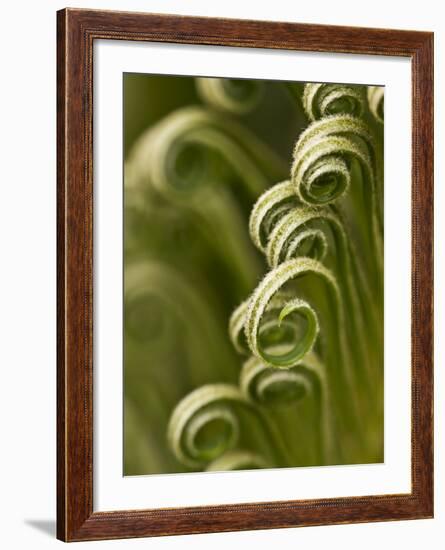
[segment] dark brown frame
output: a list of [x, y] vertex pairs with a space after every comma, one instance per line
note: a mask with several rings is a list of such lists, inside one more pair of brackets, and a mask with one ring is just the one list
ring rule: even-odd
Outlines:
[[[66, 541], [103, 539], [303, 526], [312, 525], [426, 518], [433, 517], [433, 152], [433, 33], [424, 32], [173, 16], [151, 14], [64, 9], [57, 14], [57, 91], [58, 257], [58, 303], [57, 538]], [[372, 54], [409, 57], [412, 61], [412, 446], [412, 492], [405, 494], [196, 507], [106, 512], [93, 512], [93, 476], [92, 463], [93, 441], [93, 233], [92, 98], [93, 42], [98, 39], [165, 42], [360, 54]]]

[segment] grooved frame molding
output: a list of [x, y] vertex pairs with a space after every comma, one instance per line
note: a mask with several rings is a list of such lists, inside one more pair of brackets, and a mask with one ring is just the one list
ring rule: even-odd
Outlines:
[[[57, 12], [57, 271], [58, 278], [57, 397], [57, 538], [66, 541], [73, 541], [292, 527], [313, 525], [427, 518], [433, 517], [433, 279], [433, 34], [425, 32], [241, 20], [71, 9]], [[93, 188], [93, 151], [92, 132], [93, 110], [93, 44], [95, 39], [197, 44], [409, 57], [412, 62], [412, 400], [411, 493], [401, 494], [176, 508], [104, 512], [93, 512]]]

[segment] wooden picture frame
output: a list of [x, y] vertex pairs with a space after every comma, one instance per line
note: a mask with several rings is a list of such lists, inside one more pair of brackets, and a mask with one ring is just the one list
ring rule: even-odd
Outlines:
[[[58, 211], [57, 232], [58, 274], [57, 477], [57, 537], [64, 541], [72, 541], [276, 528], [343, 523], [429, 518], [433, 516], [433, 151], [433, 34], [425, 32], [174, 16], [149, 14], [65, 9], [57, 13], [57, 137]], [[99, 40], [148, 41], [245, 47], [406, 57], [412, 60], [412, 392], [412, 491], [406, 494], [382, 495], [179, 508], [93, 512], [93, 233], [93, 125], [93, 42]]]

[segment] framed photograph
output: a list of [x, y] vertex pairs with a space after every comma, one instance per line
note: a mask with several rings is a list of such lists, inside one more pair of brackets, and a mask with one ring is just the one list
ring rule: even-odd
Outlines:
[[58, 452], [57, 537], [63, 541], [90, 540], [424, 518], [433, 517], [432, 363], [433, 227], [433, 33], [423, 32], [67, 9], [58, 12]]

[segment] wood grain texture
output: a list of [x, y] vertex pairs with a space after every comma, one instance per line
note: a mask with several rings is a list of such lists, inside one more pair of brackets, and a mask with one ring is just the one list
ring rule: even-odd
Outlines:
[[[66, 541], [103, 539], [345, 523], [427, 518], [433, 516], [433, 314], [433, 34], [424, 32], [267, 22], [67, 9], [57, 13], [57, 168], [58, 178], [57, 253], [58, 286], [57, 471], [57, 538]], [[292, 50], [404, 56], [412, 60], [412, 326], [412, 490], [409, 494], [227, 505], [206, 507], [108, 512], [93, 512], [93, 392], [93, 264], [92, 91], [93, 41], [99, 39], [109, 39], [285, 49]]]

